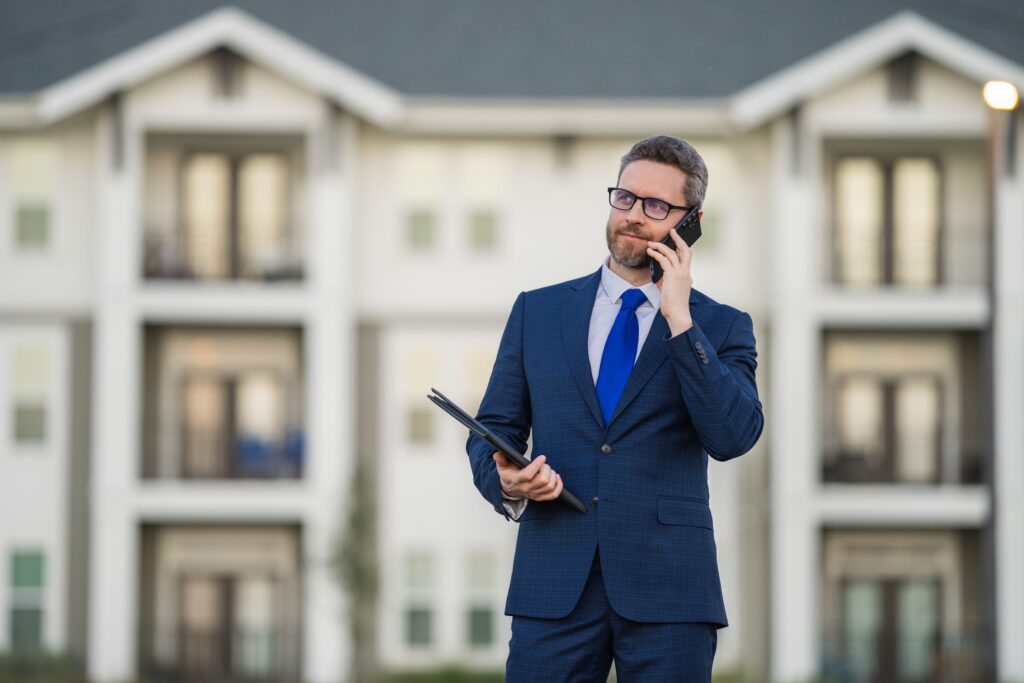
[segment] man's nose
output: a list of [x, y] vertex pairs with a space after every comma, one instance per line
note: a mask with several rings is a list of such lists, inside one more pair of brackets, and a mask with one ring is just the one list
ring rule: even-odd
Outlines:
[[643, 201], [637, 200], [626, 214], [631, 224], [637, 224], [645, 222], [647, 216], [643, 213], [642, 202]]

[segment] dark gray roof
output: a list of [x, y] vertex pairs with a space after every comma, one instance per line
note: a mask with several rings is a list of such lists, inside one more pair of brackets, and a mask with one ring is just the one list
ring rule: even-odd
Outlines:
[[496, 97], [717, 97], [727, 95], [906, 8], [1020, 64], [1024, 64], [1024, 3], [1019, 0], [727, 0], [397, 0], [241, 0], [231, 3], [199, 0], [0, 0], [0, 93], [30, 93], [45, 87], [225, 4], [231, 4], [402, 93], [412, 95]]

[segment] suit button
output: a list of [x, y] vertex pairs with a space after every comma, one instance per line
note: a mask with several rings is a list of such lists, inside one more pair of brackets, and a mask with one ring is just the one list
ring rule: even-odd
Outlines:
[[700, 341], [696, 341], [694, 345], [696, 350], [700, 352], [704, 351], [702, 345]]
[[603, 444], [600, 449], [602, 453], [606, 455], [611, 453], [612, 452], [612, 448], [611, 446], [607, 444]]
[[596, 496], [592, 498], [590, 502], [593, 507], [597, 507], [599, 503], [599, 500], [597, 496]]

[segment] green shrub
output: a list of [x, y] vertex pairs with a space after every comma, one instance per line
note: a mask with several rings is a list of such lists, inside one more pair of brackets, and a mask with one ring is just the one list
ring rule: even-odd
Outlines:
[[468, 669], [455, 665], [448, 665], [440, 668], [422, 671], [394, 672], [385, 673], [379, 678], [379, 683], [503, 683], [504, 679], [503, 671], [484, 671]]
[[66, 655], [58, 655], [42, 652], [26, 652], [24, 653], [0, 653], [0, 683], [86, 683], [81, 667], [74, 659]]

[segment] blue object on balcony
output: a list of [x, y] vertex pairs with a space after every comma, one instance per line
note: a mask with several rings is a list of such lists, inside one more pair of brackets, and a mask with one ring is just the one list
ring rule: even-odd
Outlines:
[[300, 428], [293, 428], [286, 431], [284, 442], [284, 459], [286, 467], [292, 476], [301, 476], [304, 465], [304, 456], [305, 446], [304, 431]]
[[275, 456], [273, 443], [250, 434], [240, 434], [236, 436], [235, 453], [236, 475], [243, 478], [254, 477], [275, 477]]

